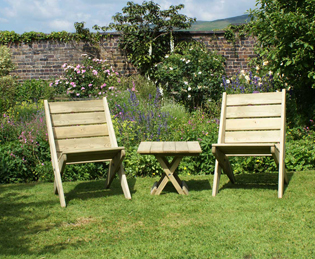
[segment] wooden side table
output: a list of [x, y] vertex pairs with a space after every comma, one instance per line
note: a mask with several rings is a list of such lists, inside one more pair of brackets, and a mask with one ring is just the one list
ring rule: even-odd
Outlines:
[[[151, 190], [151, 194], [159, 195], [162, 191], [166, 185], [169, 180], [170, 180], [179, 194], [183, 194], [188, 195], [188, 188], [184, 181], [181, 181], [175, 171], [179, 164], [181, 160], [184, 156], [198, 156], [202, 151], [200, 147], [199, 142], [195, 141], [191, 141], [185, 142], [179, 141], [181, 142], [141, 142], [138, 149], [137, 153], [144, 155], [154, 155], [161, 165], [164, 172], [159, 182], [155, 182]], [[170, 156], [174, 157], [171, 163], [168, 162], [166, 156]]]

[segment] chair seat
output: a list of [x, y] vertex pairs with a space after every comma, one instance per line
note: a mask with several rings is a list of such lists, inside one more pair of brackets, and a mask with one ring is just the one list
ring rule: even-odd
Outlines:
[[218, 149], [226, 155], [229, 156], [256, 156], [254, 155], [260, 156], [258, 155], [265, 156], [271, 156], [273, 152], [274, 154], [275, 147], [279, 152], [279, 145], [277, 144], [272, 143], [268, 144], [265, 143], [261, 144], [228, 144], [224, 143], [226, 144], [213, 144], [212, 147], [212, 152], [215, 153], [215, 149]]
[[62, 152], [60, 156], [59, 160], [63, 157], [67, 164], [71, 164], [80, 163], [104, 161], [111, 159], [117, 155], [118, 153], [123, 151], [123, 155], [125, 154], [124, 147], [117, 147], [113, 148], [109, 148], [96, 150], [91, 149], [70, 151]]

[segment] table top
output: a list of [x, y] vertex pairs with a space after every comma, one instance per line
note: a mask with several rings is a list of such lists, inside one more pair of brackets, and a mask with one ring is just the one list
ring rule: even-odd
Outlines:
[[162, 142], [141, 142], [140, 144], [137, 152], [140, 154], [147, 155], [153, 155], [174, 156], [178, 155], [183, 156], [193, 156], [198, 155], [203, 152], [202, 151], [198, 141], [184, 141], [164, 142], [160, 141]]

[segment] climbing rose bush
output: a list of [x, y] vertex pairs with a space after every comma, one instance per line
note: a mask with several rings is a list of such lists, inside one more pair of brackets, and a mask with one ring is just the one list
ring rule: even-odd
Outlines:
[[204, 103], [210, 100], [216, 100], [221, 97], [222, 89], [222, 77], [225, 73], [224, 68], [224, 58], [214, 52], [209, 52], [203, 44], [197, 43], [183, 43], [178, 45], [172, 53], [165, 56], [165, 58], [162, 62], [155, 65], [154, 78], [159, 82], [164, 94], [171, 96], [191, 109], [195, 107], [203, 106]]
[[74, 65], [70, 65], [66, 63], [62, 65], [64, 71], [64, 75], [54, 81], [50, 83], [50, 86], [55, 88], [56, 92], [59, 94], [65, 94], [70, 97], [75, 98], [96, 98], [104, 95], [107, 90], [111, 90], [120, 84], [121, 80], [118, 72], [114, 70], [114, 68], [109, 65], [106, 60], [98, 59], [95, 58], [93, 59], [84, 54], [84, 58], [81, 64]]

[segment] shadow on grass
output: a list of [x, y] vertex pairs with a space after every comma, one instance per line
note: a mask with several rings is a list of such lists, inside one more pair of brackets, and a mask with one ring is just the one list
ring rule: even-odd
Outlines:
[[5, 258], [9, 256], [16, 256], [17, 258], [21, 258], [26, 255], [34, 256], [39, 259], [40, 255], [48, 253], [56, 256], [60, 251], [69, 247], [70, 246], [78, 247], [80, 241], [72, 244], [65, 244], [64, 242], [60, 242], [51, 247], [44, 248], [39, 250], [32, 249], [33, 244], [32, 237], [42, 232], [52, 230], [56, 226], [52, 224], [43, 224], [43, 221], [49, 219], [50, 215], [49, 213], [50, 209], [56, 205], [55, 201], [37, 201], [34, 196], [36, 184], [25, 184], [21, 185], [12, 185], [0, 186], [0, 258]]
[[[191, 191], [196, 191], [211, 190], [211, 188], [210, 184], [208, 180], [195, 180], [191, 179], [193, 180], [184, 180], [184, 181], [188, 187], [188, 190]], [[175, 188], [171, 182], [169, 181], [163, 190], [161, 194], [166, 193], [170, 193], [172, 192], [177, 193], [176, 189]]]
[[[234, 185], [231, 181], [230, 183], [230, 181], [222, 186], [219, 190], [230, 189], [230, 188], [235, 189], [268, 189], [277, 190], [278, 188], [278, 173], [254, 173], [252, 174], [246, 174], [236, 175], [235, 177], [236, 181]], [[287, 173], [288, 179], [288, 184], [284, 184], [284, 193], [293, 176], [293, 173]]]
[[[105, 180], [92, 181], [86, 182], [82, 182], [77, 184], [74, 189], [67, 193], [65, 193], [65, 196], [67, 204], [71, 204], [71, 200], [75, 199], [79, 199], [84, 200], [103, 197], [117, 195], [122, 195], [123, 197], [123, 192], [118, 178], [116, 178], [112, 183], [109, 189], [105, 189]], [[127, 180], [131, 195], [135, 193], [134, 187], [135, 185], [136, 179], [132, 178], [128, 179]]]

